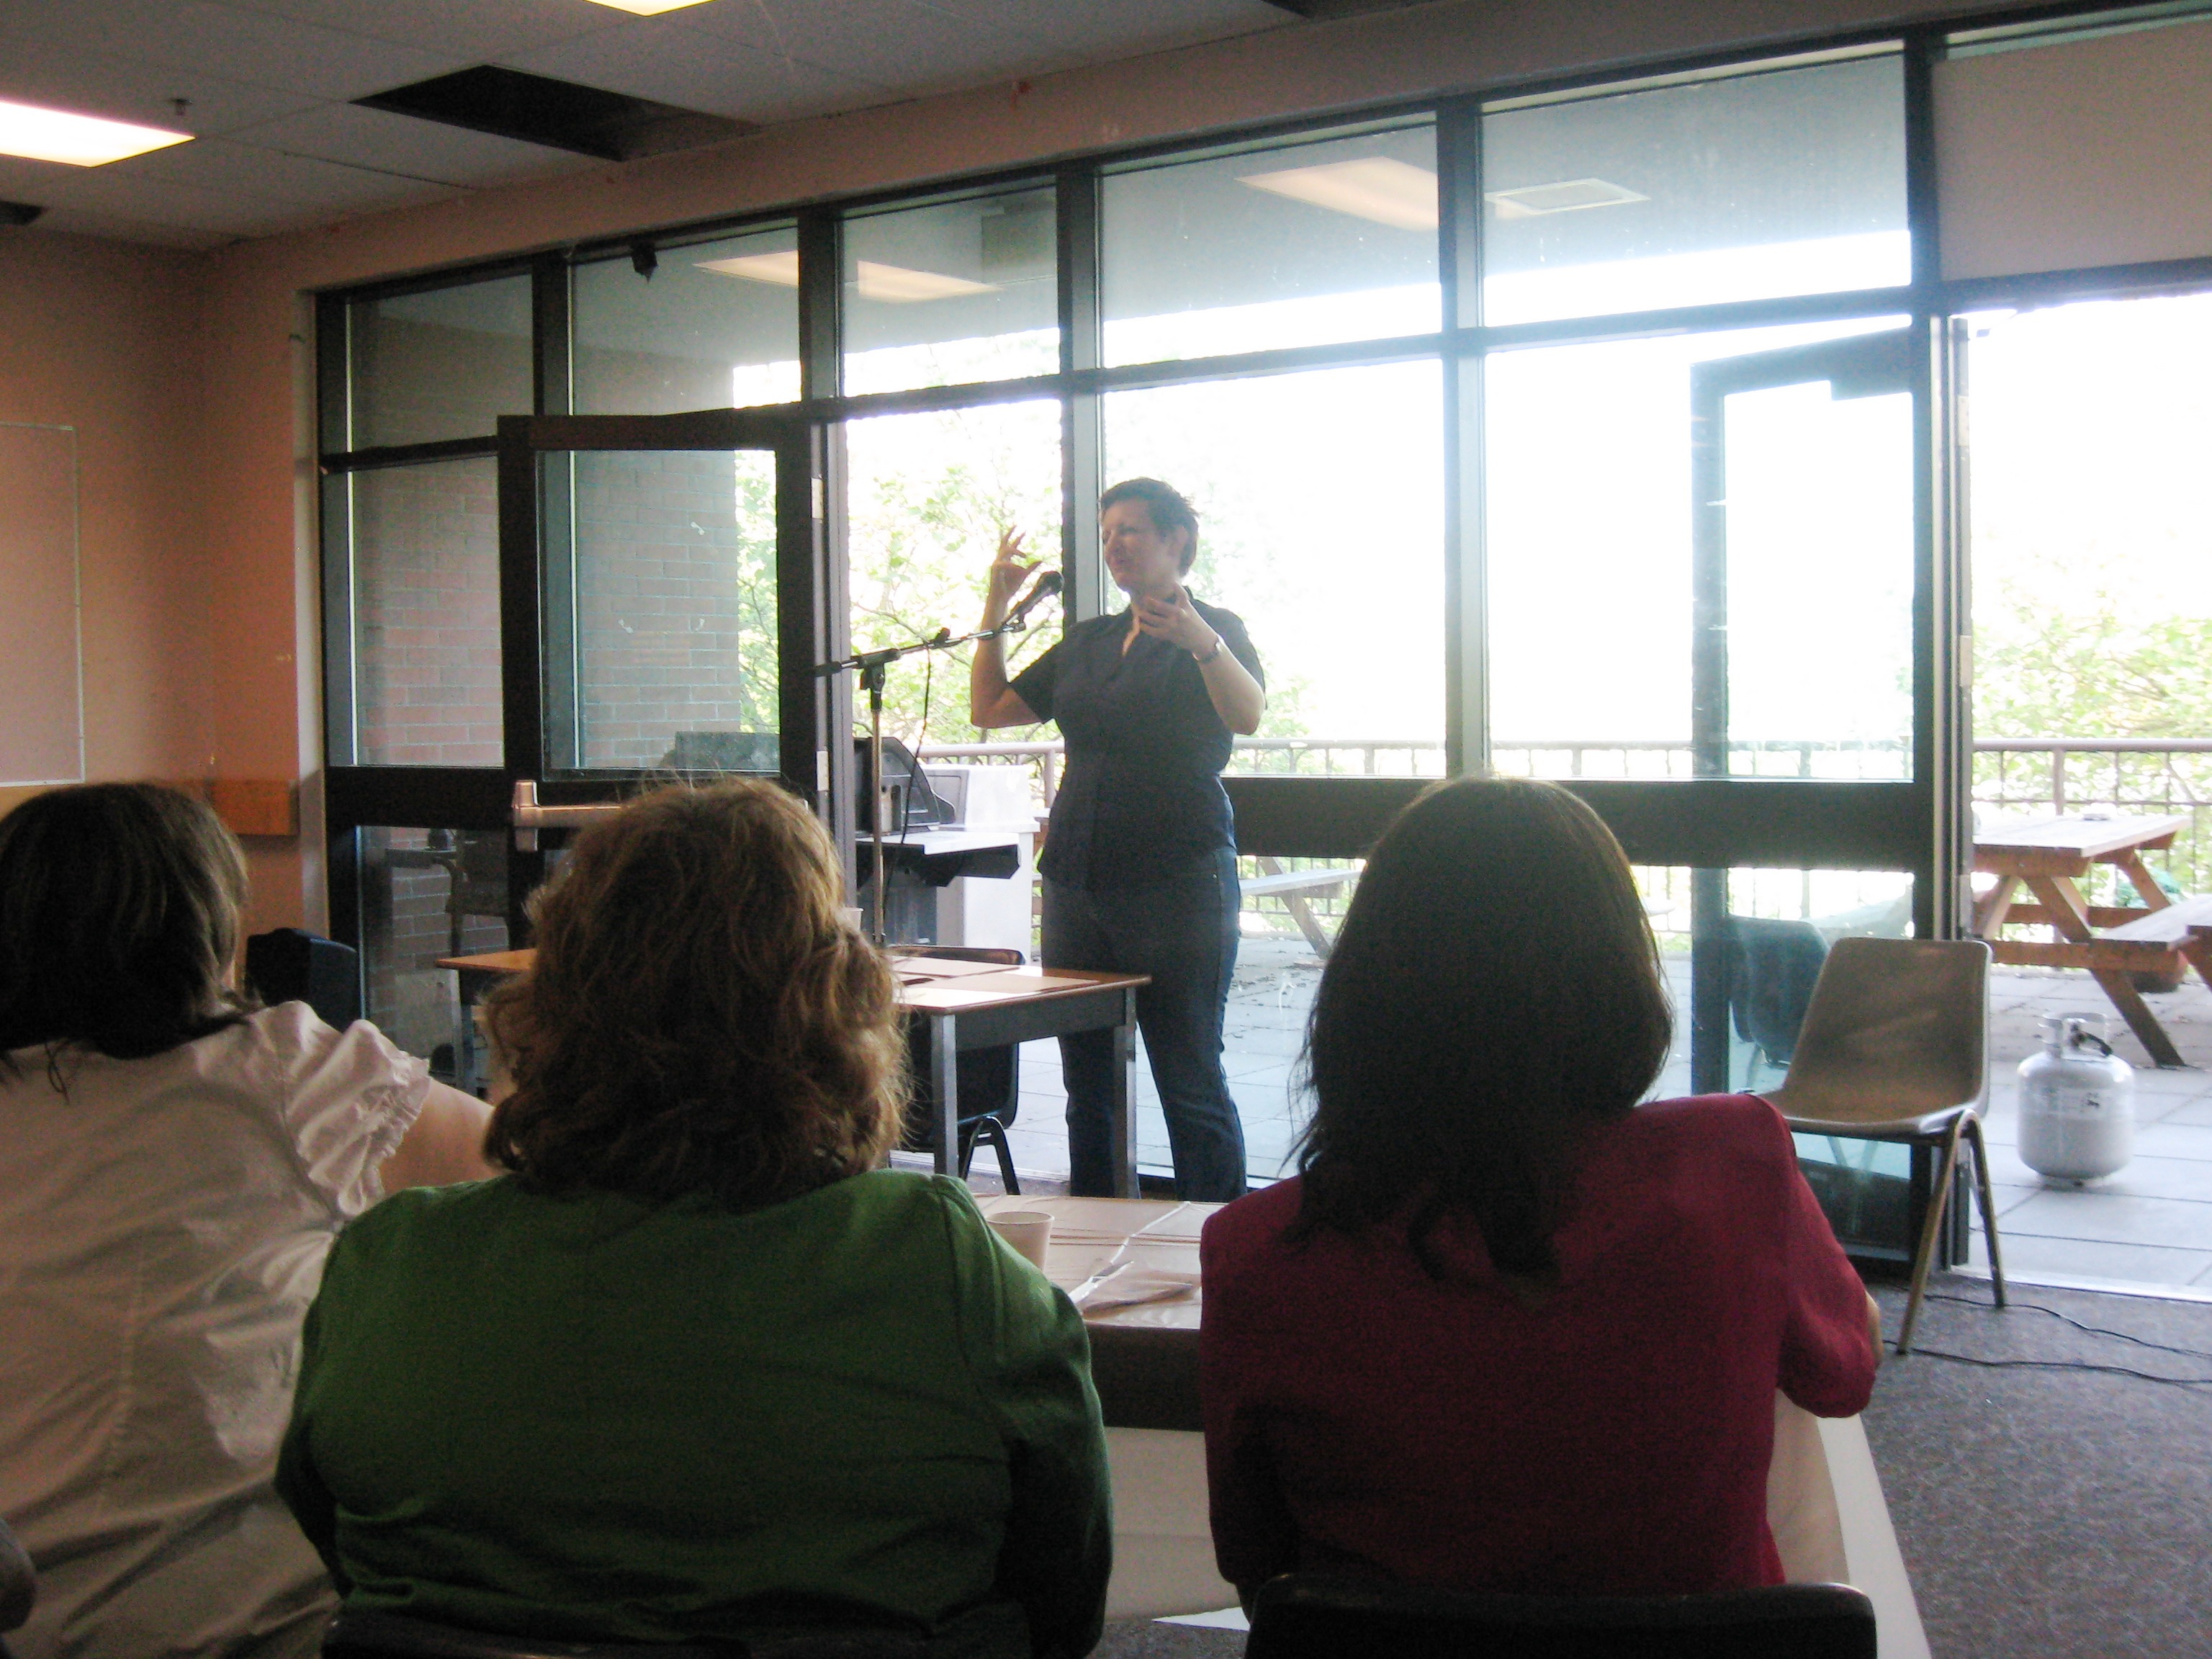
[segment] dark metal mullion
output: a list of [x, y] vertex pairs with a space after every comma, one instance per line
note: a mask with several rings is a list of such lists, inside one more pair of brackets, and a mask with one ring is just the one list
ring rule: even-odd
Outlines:
[[[535, 776], [572, 770], [581, 765], [584, 751], [578, 653], [575, 485], [576, 458], [568, 451], [541, 452], [536, 486], [540, 514], [538, 536], [543, 627], [540, 672], [544, 741]], [[573, 409], [572, 264], [559, 255], [547, 255], [533, 265], [533, 412], [539, 416], [569, 415]]]
[[1944, 48], [1942, 28], [1919, 28], [1906, 33], [1904, 64], [1906, 216], [1911, 246], [1916, 345], [1908, 368], [1913, 413], [1913, 778], [1926, 799], [1929, 837], [1924, 866], [1914, 873], [1914, 931], [1923, 938], [1956, 938], [1962, 931], [1972, 859], [1970, 753], [1960, 668], [1967, 623], [1961, 605], [1965, 567], [1951, 510], [1948, 447], [1953, 432], [1948, 375], [1942, 371], [1946, 342], [1933, 70]]
[[401, 445], [371, 447], [351, 451], [325, 452], [318, 459], [321, 471], [331, 475], [488, 457], [498, 453], [498, 441], [495, 434]]
[[[1445, 629], [1445, 771], [1449, 776], [1487, 771], [1490, 757], [1486, 538], [1485, 479], [1484, 365], [1480, 354], [1448, 351], [1442, 359]], [[1437, 131], [1442, 323], [1449, 331], [1475, 326], [1480, 322], [1482, 271], [1480, 113], [1470, 100], [1439, 108]]]
[[[1102, 241], [1101, 234], [1103, 183], [1095, 167], [1063, 168], [1056, 181], [1058, 301], [1063, 375], [1096, 370], [1103, 362]], [[1103, 399], [1096, 392], [1070, 392], [1062, 399], [1062, 568], [1066, 586], [1066, 613], [1071, 622], [1103, 615], [1107, 606], [1095, 505], [1104, 486]]]
[[[503, 767], [508, 781], [541, 777], [547, 752], [543, 720], [545, 685], [541, 653], [543, 575], [540, 541], [539, 457], [532, 440], [532, 416], [502, 416], [499, 422], [498, 489], [501, 681], [504, 726]], [[512, 944], [523, 945], [529, 931], [523, 902], [544, 878], [544, 854], [509, 852], [508, 923]]]
[[[838, 397], [842, 387], [842, 225], [836, 211], [817, 208], [799, 215], [797, 229], [799, 266], [799, 343], [802, 402], [817, 404]], [[836, 418], [811, 413], [806, 418]]]
[[[329, 811], [327, 785], [331, 768], [352, 765], [358, 756], [354, 527], [350, 479], [325, 476], [319, 488], [321, 604], [324, 764], [320, 770], [325, 793], [323, 820], [326, 921], [333, 939], [355, 947], [356, 994], [366, 1006], [365, 957], [362, 951], [359, 830], [353, 823], [337, 819]], [[350, 313], [344, 302], [325, 295], [317, 303], [315, 368], [319, 404], [318, 447], [325, 451], [344, 449], [351, 443]]]
[[[1727, 523], [1725, 465], [1726, 398], [1737, 379], [1724, 359], [1718, 364], [1694, 366], [1691, 371], [1690, 409], [1692, 732], [1693, 776], [1726, 785], [1728, 772], [1729, 689]], [[1729, 1012], [1727, 963], [1730, 947], [1729, 868], [1706, 863], [1691, 869], [1691, 957], [1690, 1062], [1692, 1093], [1722, 1093], [1729, 1087]]]

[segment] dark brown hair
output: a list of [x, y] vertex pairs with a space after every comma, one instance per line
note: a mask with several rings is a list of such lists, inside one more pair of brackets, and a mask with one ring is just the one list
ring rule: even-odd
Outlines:
[[239, 844], [204, 802], [151, 782], [76, 786], [33, 796], [0, 820], [0, 1054], [26, 1047], [76, 1045], [122, 1060], [156, 1054], [238, 1021], [249, 1005], [226, 988], [246, 892], [246, 871]]
[[1627, 1114], [1653, 1084], [1668, 1047], [1672, 1019], [1650, 928], [1619, 843], [1589, 807], [1565, 788], [1530, 780], [1486, 778], [1439, 784], [1425, 792], [1388, 830], [1369, 859], [1313, 1006], [1304, 1066], [1316, 1109], [1301, 1139], [1302, 1206], [1294, 1233], [1355, 1230], [1403, 1215], [1413, 1249], [1431, 1274], [1442, 1274], [1429, 1237], [1446, 1213], [1471, 1218], [1498, 1269], [1540, 1276], [1556, 1267], [1552, 1238], [1568, 1212], [1580, 1137], [1589, 1126]]
[[1188, 573], [1194, 563], [1198, 551], [1199, 522], [1195, 510], [1187, 498], [1175, 487], [1156, 478], [1139, 477], [1119, 482], [1101, 493], [1097, 508], [1101, 517], [1110, 507], [1132, 499], [1144, 503], [1153, 529], [1164, 534], [1178, 527], [1187, 532], [1186, 544], [1179, 562], [1179, 571]]
[[742, 779], [704, 789], [665, 788], [580, 834], [560, 876], [535, 899], [536, 967], [490, 999], [487, 1022], [516, 1086], [490, 1121], [487, 1155], [542, 1192], [617, 1191], [657, 1201], [702, 1191], [736, 1208], [764, 1206], [878, 1165], [898, 1133], [904, 1083], [894, 982], [883, 957], [842, 919], [841, 880], [830, 838], [803, 806], [772, 782]]

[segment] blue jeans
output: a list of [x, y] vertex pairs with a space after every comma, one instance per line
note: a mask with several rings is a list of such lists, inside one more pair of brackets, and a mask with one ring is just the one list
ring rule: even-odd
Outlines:
[[[1175, 879], [1143, 888], [1092, 890], [1045, 881], [1041, 954], [1047, 967], [1149, 974], [1152, 981], [1136, 994], [1138, 1021], [1166, 1120], [1179, 1198], [1206, 1202], [1234, 1200], [1246, 1190], [1243, 1129], [1221, 1066], [1224, 1010], [1237, 947], [1241, 895], [1233, 850], [1221, 849]], [[1060, 1038], [1067, 1103], [1072, 1194], [1112, 1195], [1111, 1115], [1114, 1056], [1112, 1032], [1093, 1031]]]

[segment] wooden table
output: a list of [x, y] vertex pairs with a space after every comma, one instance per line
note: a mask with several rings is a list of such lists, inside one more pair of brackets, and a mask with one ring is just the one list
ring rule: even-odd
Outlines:
[[[1974, 868], [1997, 879], [1975, 902], [1974, 926], [1998, 963], [2078, 968], [2090, 972], [2158, 1066], [2179, 1066], [2185, 1063], [2133, 982], [2136, 973], [2178, 975], [2193, 962], [2202, 974], [2212, 966], [2212, 915], [2201, 900], [2175, 906], [2142, 861], [2143, 852], [2167, 848], [2190, 820], [2172, 816], [2093, 818], [2076, 815], [1991, 828], [1977, 836]], [[2112, 866], [2125, 876], [2142, 901], [2140, 907], [2091, 906], [2076, 884], [2097, 863]], [[2008, 940], [1998, 936], [2006, 922], [2050, 925], [2058, 936], [2054, 941]], [[2035, 902], [2014, 902], [2023, 885]]]
[[[1197, 1337], [1202, 1300], [1198, 1249], [1200, 1230], [1218, 1204], [988, 1195], [977, 1200], [981, 1210], [1042, 1210], [1055, 1217], [1047, 1276], [1071, 1291], [1117, 1255], [1158, 1275], [1188, 1278], [1192, 1290], [1169, 1299], [1098, 1312], [1085, 1311], [1095, 1377], [1107, 1428], [1115, 1512], [1115, 1570], [1109, 1593], [1109, 1619], [1155, 1618], [1235, 1607], [1236, 1593], [1216, 1571], [1211, 1539], [1198, 1387]], [[1778, 1394], [1767, 1500], [1768, 1521], [1788, 1577], [1794, 1582], [1845, 1582], [1860, 1587], [1876, 1603], [1881, 1659], [1928, 1659], [1926, 1640], [1860, 1419], [1816, 1419]]]
[[[934, 958], [894, 957], [901, 1008], [928, 1024], [928, 1066], [936, 1103], [935, 1165], [939, 1173], [957, 1174], [957, 1053], [1102, 1029], [1115, 1032], [1112, 1154], [1115, 1195], [1133, 1199], [1139, 1194], [1133, 1077], [1136, 989], [1150, 981], [1143, 975], [1030, 967], [1014, 968]], [[472, 1093], [479, 1081], [473, 1008], [483, 992], [503, 977], [530, 969], [535, 951], [526, 950], [441, 958], [437, 965], [456, 971], [460, 989], [455, 1060], [457, 1085]]]

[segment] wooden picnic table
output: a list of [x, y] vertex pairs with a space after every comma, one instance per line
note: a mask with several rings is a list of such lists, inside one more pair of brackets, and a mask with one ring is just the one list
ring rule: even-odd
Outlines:
[[[2192, 965], [2212, 985], [2212, 896], [2171, 899], [2142, 860], [2143, 852], [2167, 848], [2190, 819], [2174, 816], [2094, 817], [2068, 816], [1990, 828], [1976, 835], [1975, 869], [1997, 878], [1975, 902], [1974, 926], [1998, 963], [2076, 968], [2090, 972], [2158, 1066], [2181, 1066], [2184, 1060], [2137, 988], [2136, 975], [2158, 975], [2174, 981]], [[2142, 902], [2137, 907], [2089, 904], [2076, 884], [2096, 864], [2110, 865], [2124, 875]], [[2005, 939], [1999, 932], [2007, 922], [2050, 926], [2057, 937], [2049, 941]], [[2024, 886], [2034, 902], [2015, 902]]]

